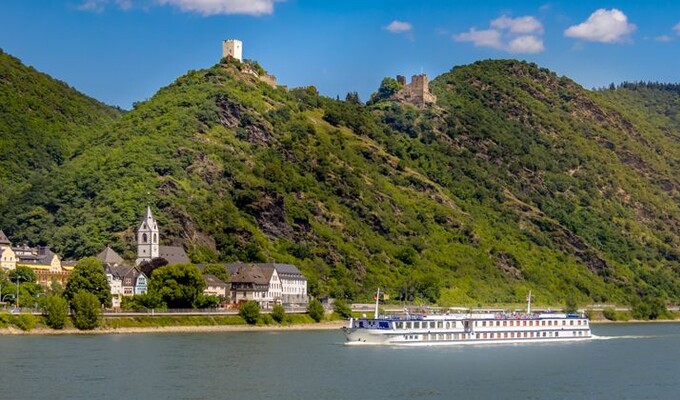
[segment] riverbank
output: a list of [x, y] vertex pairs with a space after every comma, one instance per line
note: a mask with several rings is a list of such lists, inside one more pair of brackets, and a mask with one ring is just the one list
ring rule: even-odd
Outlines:
[[318, 323], [312, 323], [281, 325], [215, 325], [193, 326], [167, 326], [145, 327], [102, 327], [89, 331], [83, 331], [73, 328], [68, 328], [57, 330], [45, 327], [37, 327], [31, 330], [26, 331], [13, 327], [9, 327], [0, 329], [0, 336], [5, 335], [31, 336], [52, 335], [81, 335], [120, 334], [171, 333], [203, 333], [226, 332], [274, 332], [297, 331], [330, 330], [338, 330], [346, 324], [345, 321], [337, 320], [339, 321], [326, 321]]

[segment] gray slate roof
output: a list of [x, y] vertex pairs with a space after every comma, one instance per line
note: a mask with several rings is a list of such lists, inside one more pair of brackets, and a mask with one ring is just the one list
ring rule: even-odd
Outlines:
[[123, 264], [124, 262], [123, 258], [119, 255], [112, 249], [108, 245], [104, 250], [97, 255], [97, 259], [101, 261], [106, 264], [117, 265]]
[[[289, 264], [267, 263], [251, 263], [247, 264], [243, 263], [234, 263], [227, 265], [230, 275], [235, 274], [237, 270], [241, 267], [249, 265], [255, 265], [264, 268], [271, 268], [276, 269], [278, 275], [287, 279], [291, 279], [306, 280], [306, 279], [296, 266]], [[268, 276], [271, 277], [271, 272]]]
[[159, 257], [163, 258], [168, 261], [169, 264], [189, 263], [191, 262], [185, 251], [183, 247], [179, 246], [159, 246]]
[[1, 229], [0, 232], [0, 245], [4, 245], [11, 246], [11, 243], [5, 234]]
[[227, 285], [226, 283], [215, 276], [210, 274], [203, 274], [203, 277], [205, 281], [207, 286], [220, 287], [226, 287]]

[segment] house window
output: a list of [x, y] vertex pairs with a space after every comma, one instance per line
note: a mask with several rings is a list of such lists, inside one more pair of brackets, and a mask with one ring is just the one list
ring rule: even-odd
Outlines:
[[148, 234], [144, 233], [142, 235], [142, 243], [147, 243], [148, 237], [147, 239], [147, 235]]

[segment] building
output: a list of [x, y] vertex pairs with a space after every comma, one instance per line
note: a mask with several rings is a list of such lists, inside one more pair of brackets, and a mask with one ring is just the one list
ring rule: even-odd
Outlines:
[[[246, 300], [255, 300], [263, 304], [308, 304], [307, 280], [296, 266], [288, 264], [267, 263], [257, 264], [235, 264], [227, 265], [231, 278], [231, 299], [233, 303], [242, 302], [249, 294], [248, 288], [258, 288], [258, 294]], [[261, 275], [266, 282], [262, 283]], [[248, 279], [254, 279], [250, 283]], [[253, 272], [256, 268], [257, 272]]]
[[164, 246], [160, 245], [160, 234], [158, 224], [152, 213], [151, 208], [147, 207], [146, 213], [140, 224], [137, 234], [137, 258], [135, 264], [137, 266], [144, 261], [149, 262], [153, 259], [158, 257], [166, 259], [169, 264], [186, 263], [190, 263], [190, 260], [183, 248], [179, 246]]
[[239, 62], [243, 62], [242, 53], [242, 42], [239, 40], [233, 39], [223, 40], [222, 47], [222, 58], [230, 58], [238, 60]]
[[150, 207], [147, 207], [146, 213], [137, 231], [137, 252], [138, 256], [134, 265], [138, 265], [144, 261], [150, 261], [154, 258], [159, 257], [159, 232], [157, 223], [152, 214]]
[[25, 244], [19, 247], [14, 247], [11, 249], [14, 253], [16, 257], [16, 267], [28, 267], [35, 273], [37, 282], [42, 286], [49, 289], [54, 282], [58, 283], [62, 286], [66, 285], [72, 269], [64, 268], [58, 255], [50, 250], [48, 246], [40, 246], [32, 248]]
[[272, 307], [276, 304], [281, 304], [281, 285], [276, 270], [271, 267], [267, 267], [262, 264], [243, 264], [237, 265], [230, 265], [231, 276], [229, 280], [230, 286], [230, 299], [231, 303], [238, 304], [253, 300], [258, 302], [262, 308], [267, 309]]
[[222, 300], [227, 299], [229, 294], [229, 285], [215, 276], [210, 274], [203, 274], [206, 286], [203, 292], [204, 294], [218, 296]]
[[131, 296], [135, 295], [146, 294], [148, 287], [148, 279], [145, 274], [138, 269], [127, 264], [121, 256], [117, 254], [114, 250], [107, 246], [104, 250], [97, 255], [97, 259], [103, 263], [105, 272], [112, 296], [112, 308], [120, 308], [122, 299], [125, 296]]
[[410, 84], [407, 84], [405, 76], [398, 75], [396, 79], [403, 88], [395, 94], [395, 98], [399, 100], [417, 105], [435, 104], [437, 99], [429, 90], [429, 80], [426, 74], [418, 74], [412, 76]]
[[16, 253], [12, 250], [11, 243], [7, 237], [1, 229], [0, 232], [0, 268], [7, 270], [12, 270], [16, 268]]

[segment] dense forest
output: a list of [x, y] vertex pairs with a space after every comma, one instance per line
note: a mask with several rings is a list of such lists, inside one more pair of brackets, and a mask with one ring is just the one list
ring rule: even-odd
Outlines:
[[451, 305], [522, 302], [530, 289], [538, 303], [560, 303], [570, 298], [580, 302], [611, 302], [629, 304], [650, 297], [676, 302], [680, 299], [680, 140], [680, 96], [675, 85], [628, 83], [593, 92], [536, 65], [512, 60], [489, 60], [455, 68], [431, 81], [431, 89], [438, 97], [437, 106], [422, 108], [390, 100], [394, 88], [380, 88], [366, 105], [352, 91], [344, 101], [322, 97], [314, 87], [290, 89], [269, 87], [240, 63], [224, 61], [208, 69], [189, 72], [125, 113], [97, 102], [0, 53], [0, 186], [0, 226], [15, 243], [47, 244], [68, 259], [94, 255], [107, 245], [133, 259], [134, 231], [148, 203], [158, 217], [164, 243], [184, 245], [193, 262], [281, 262], [297, 264], [308, 277], [312, 294], [365, 302], [378, 285], [394, 300]]

